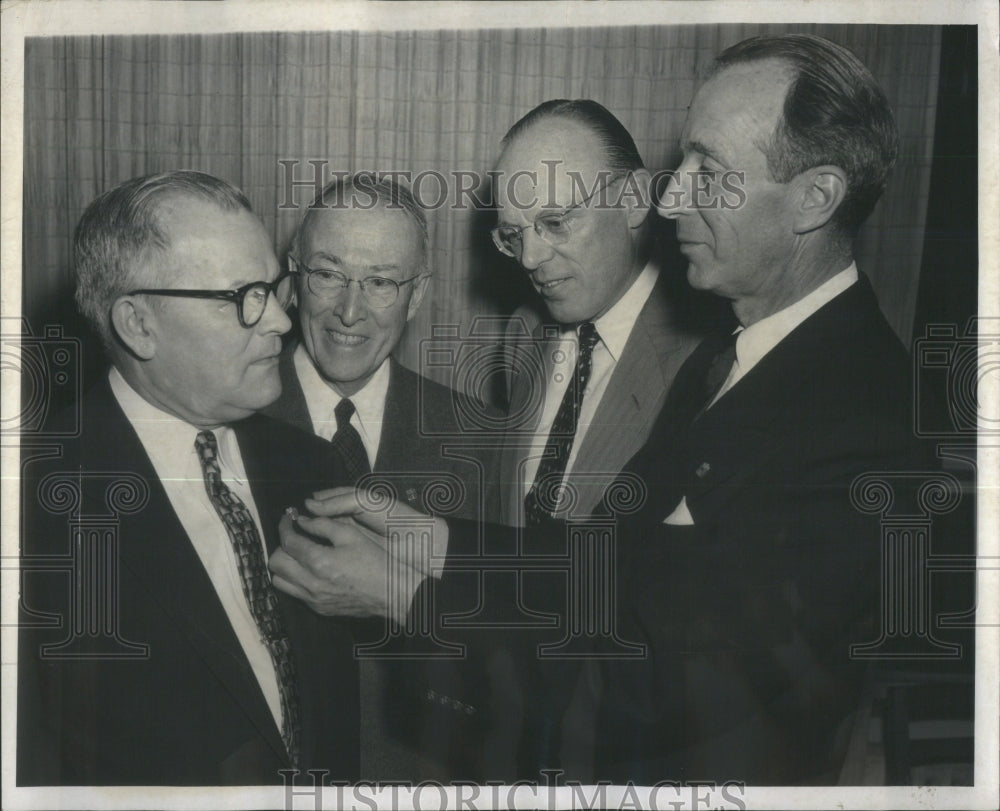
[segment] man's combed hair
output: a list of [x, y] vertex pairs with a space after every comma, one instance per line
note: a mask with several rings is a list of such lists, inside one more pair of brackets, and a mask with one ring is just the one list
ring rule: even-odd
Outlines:
[[504, 149], [522, 133], [534, 125], [548, 119], [560, 119], [578, 122], [596, 135], [605, 147], [607, 167], [613, 174], [618, 175], [644, 168], [642, 159], [631, 135], [621, 122], [604, 106], [590, 99], [554, 99], [542, 103], [530, 111], [514, 124], [503, 138], [501, 144]]
[[784, 104], [783, 115], [765, 152], [772, 178], [783, 183], [809, 168], [824, 165], [838, 166], [847, 174], [848, 190], [832, 221], [844, 234], [853, 237], [883, 192], [897, 155], [898, 139], [895, 121], [886, 96], [867, 67], [850, 50], [818, 36], [790, 34], [749, 38], [725, 50], [715, 60], [713, 74], [734, 65], [773, 59], [781, 60], [790, 66], [793, 76]]
[[367, 171], [333, 179], [311, 203], [305, 217], [293, 237], [290, 249], [295, 257], [301, 258], [301, 234], [310, 219], [310, 212], [314, 210], [354, 208], [369, 210], [380, 206], [389, 209], [402, 210], [416, 226], [420, 235], [422, 268], [426, 270], [429, 238], [427, 221], [425, 212], [408, 187], [399, 182], [390, 173], [382, 174]]
[[250, 203], [240, 190], [224, 181], [204, 173], [187, 170], [174, 170], [131, 179], [102, 194], [87, 207], [76, 228], [74, 238], [75, 299], [79, 310], [97, 330], [106, 348], [113, 348], [115, 342], [110, 320], [111, 307], [117, 299], [132, 289], [155, 281], [149, 277], [149, 267], [156, 256], [169, 248], [169, 238], [160, 224], [158, 214], [163, 202], [171, 198], [184, 197], [205, 200], [226, 211], [251, 210]]

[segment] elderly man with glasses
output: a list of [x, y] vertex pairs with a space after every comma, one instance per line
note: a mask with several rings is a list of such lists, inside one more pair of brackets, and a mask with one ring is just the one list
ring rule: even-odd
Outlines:
[[[427, 293], [429, 277], [426, 215], [409, 190], [389, 176], [362, 173], [335, 179], [314, 199], [292, 241], [287, 265], [294, 278], [300, 337], [285, 348], [280, 361], [282, 396], [263, 412], [330, 441], [332, 452], [342, 458], [356, 480], [366, 476], [391, 487], [398, 499], [420, 509], [474, 519], [496, 517], [495, 453], [486, 448], [481, 436], [463, 433], [461, 414], [484, 414], [500, 420], [488, 407], [410, 370], [391, 357]], [[467, 753], [444, 735], [427, 736], [435, 724], [417, 711], [427, 704], [411, 692], [418, 679], [412, 668], [390, 657], [361, 659], [362, 729], [362, 777], [374, 779], [449, 778]], [[377, 644], [388, 629], [378, 622], [355, 628], [356, 635]]]
[[318, 768], [350, 780], [358, 769], [357, 673], [347, 632], [273, 589], [267, 568], [281, 514], [320, 486], [352, 480], [320, 441], [254, 413], [280, 394], [278, 361], [293, 281], [280, 270], [268, 236], [242, 193], [225, 182], [198, 172], [174, 171], [130, 180], [101, 195], [87, 208], [75, 233], [76, 302], [103, 340], [113, 368], [68, 412], [56, 416], [45, 432], [63, 438], [56, 454], [26, 450], [23, 469], [22, 576], [18, 698], [18, 782], [22, 785], [281, 785], [285, 768]]

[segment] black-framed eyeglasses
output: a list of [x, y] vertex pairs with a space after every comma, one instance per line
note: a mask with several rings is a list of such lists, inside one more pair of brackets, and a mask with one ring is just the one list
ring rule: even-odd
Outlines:
[[334, 269], [321, 269], [311, 268], [289, 255], [289, 272], [304, 275], [309, 291], [318, 297], [328, 299], [336, 297], [346, 290], [352, 282], [358, 284], [366, 300], [371, 306], [381, 309], [391, 306], [398, 298], [400, 287], [419, 279], [423, 274], [418, 274], [406, 279], [396, 280], [381, 276], [370, 276], [360, 280], [351, 278], [342, 272]]
[[260, 281], [247, 284], [233, 290], [175, 289], [171, 288], [153, 289], [139, 289], [131, 291], [127, 295], [150, 295], [191, 298], [225, 300], [236, 304], [239, 321], [244, 328], [252, 328], [262, 319], [269, 297], [272, 293], [281, 309], [287, 309], [291, 302], [294, 290], [291, 273], [284, 271], [274, 280], [270, 282]]
[[500, 225], [490, 230], [494, 244], [500, 252], [512, 258], [519, 259], [523, 250], [523, 236], [526, 229], [533, 228], [537, 235], [551, 245], [556, 246], [564, 244], [570, 239], [573, 231], [573, 220], [572, 213], [582, 207], [600, 192], [627, 175], [615, 175], [605, 183], [598, 186], [586, 197], [577, 203], [561, 210], [541, 213], [533, 222], [526, 226]]

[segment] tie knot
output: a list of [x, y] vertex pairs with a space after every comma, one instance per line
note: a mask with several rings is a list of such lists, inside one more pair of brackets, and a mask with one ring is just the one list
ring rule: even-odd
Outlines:
[[596, 344], [600, 337], [597, 332], [595, 325], [590, 321], [581, 323], [578, 330], [579, 342], [579, 351], [581, 356], [586, 357], [590, 356]]
[[195, 442], [195, 446], [202, 463], [216, 463], [218, 454], [218, 446], [216, 437], [212, 431], [205, 430], [198, 433]]
[[344, 429], [350, 422], [350, 420], [356, 410], [352, 401], [348, 398], [343, 398], [335, 408], [334, 412], [338, 430]]

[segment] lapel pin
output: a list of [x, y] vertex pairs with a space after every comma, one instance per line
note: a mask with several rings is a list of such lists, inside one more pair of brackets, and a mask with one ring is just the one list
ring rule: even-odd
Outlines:
[[709, 462], [702, 462], [695, 471], [695, 475], [699, 478], [704, 478], [711, 470]]

